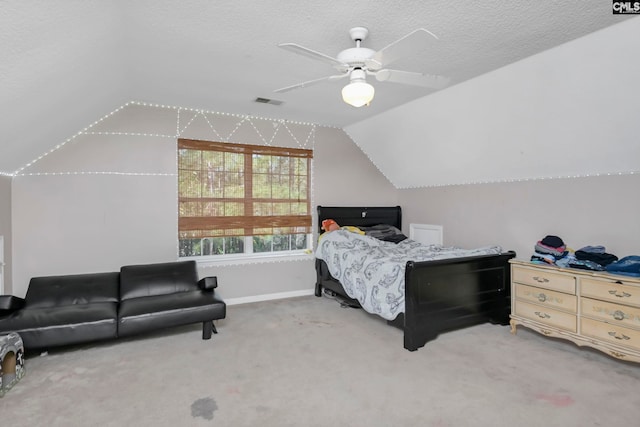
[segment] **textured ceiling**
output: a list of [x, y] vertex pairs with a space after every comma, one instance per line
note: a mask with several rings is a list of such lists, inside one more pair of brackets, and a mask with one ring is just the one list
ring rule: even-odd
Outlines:
[[[355, 26], [369, 27], [370, 35], [363, 45], [377, 50], [418, 28], [426, 28], [440, 38], [430, 49], [393, 63], [393, 68], [449, 76], [453, 85], [626, 19], [611, 12], [611, 2], [599, 0], [527, 1], [482, 0], [461, 2], [412, 0], [367, 0], [302, 2], [290, 0], [230, 1], [226, 0], [59, 0], [10, 0], [0, 2], [0, 113], [1, 117], [0, 172], [10, 173], [60, 143], [119, 106], [131, 100], [343, 127], [430, 93], [429, 89], [372, 81], [377, 91], [371, 106], [357, 109], [343, 103], [339, 93], [344, 81], [326, 83], [275, 95], [275, 89], [333, 74], [331, 66], [278, 48], [279, 43], [294, 42], [331, 56], [353, 45], [347, 30]], [[252, 102], [257, 96], [284, 101], [280, 106]]]

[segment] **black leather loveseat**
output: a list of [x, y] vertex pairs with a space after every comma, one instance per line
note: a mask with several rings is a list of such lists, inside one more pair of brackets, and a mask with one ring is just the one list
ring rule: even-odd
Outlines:
[[198, 280], [195, 260], [165, 263], [123, 266], [118, 272], [40, 277], [32, 278], [24, 299], [13, 296], [0, 296], [0, 333], [17, 332], [22, 338], [26, 350], [39, 349], [121, 337], [174, 326], [203, 322], [203, 339], [209, 339], [216, 330], [212, 321], [226, 317], [226, 304], [214, 293], [218, 283], [216, 277], [208, 277]]

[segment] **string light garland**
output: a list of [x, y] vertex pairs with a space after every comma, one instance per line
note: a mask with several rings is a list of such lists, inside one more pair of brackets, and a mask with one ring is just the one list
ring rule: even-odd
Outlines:
[[150, 133], [130, 132], [115, 132], [102, 131], [98, 132], [83, 132], [83, 135], [105, 135], [128, 136], [134, 136], [153, 137], [166, 138], [175, 139], [177, 135], [155, 134]]
[[[177, 139], [185, 132], [197, 117], [203, 117], [211, 129], [222, 142], [232, 142], [231, 138], [243, 124], [248, 122], [265, 145], [271, 145], [280, 127], [284, 126], [299, 147], [306, 148], [310, 141], [314, 141], [315, 129], [319, 124], [261, 117], [240, 114], [210, 111], [201, 109], [174, 106], [136, 101], [129, 101], [89, 125], [66, 140], [29, 162], [12, 173], [8, 172], [0, 172], [0, 175], [12, 177], [17, 176], [33, 176], [33, 174], [22, 172], [50, 154], [58, 150], [79, 136], [88, 135], [150, 137], [172, 139]], [[137, 106], [176, 110], [176, 134], [172, 135], [153, 133], [136, 132], [92, 131], [90, 129], [124, 109], [131, 106]], [[223, 138], [213, 125], [207, 115], [214, 115], [240, 119], [227, 138]], [[274, 133], [267, 141], [252, 120], [262, 120], [269, 121], [275, 124]], [[293, 133], [292, 133], [287, 124], [308, 126], [311, 128], [303, 144]], [[180, 127], [181, 112], [194, 112], [194, 114], [181, 131]]]
[[[265, 145], [272, 145], [275, 138], [283, 126], [299, 147], [304, 148], [315, 145], [315, 132], [317, 127], [323, 127], [343, 130], [351, 140], [355, 141], [344, 129], [315, 123], [293, 121], [232, 113], [211, 111], [200, 109], [137, 101], [129, 101], [97, 120], [59, 144], [47, 151], [13, 172], [0, 172], [0, 176], [14, 177], [19, 176], [68, 175], [87, 175], [91, 174], [164, 176], [165, 174], [148, 173], [99, 171], [91, 172], [54, 172], [28, 173], [22, 172], [50, 154], [58, 150], [81, 135], [91, 135], [148, 137], [172, 139], [179, 138], [189, 127], [197, 117], [203, 117], [211, 129], [219, 138], [223, 142], [231, 142], [233, 136], [243, 124], [248, 122]], [[131, 106], [137, 106], [176, 110], [176, 135], [171, 135], [152, 133], [132, 132], [90, 131], [90, 129], [124, 109]], [[609, 173], [601, 173], [506, 179], [470, 181], [465, 182], [414, 186], [401, 186], [394, 182], [366, 152], [356, 143], [360, 149], [384, 177], [397, 189], [409, 189], [467, 185], [521, 182], [560, 179], [570, 179], [594, 177], [632, 175], [640, 173], [640, 171], [629, 171]], [[207, 115], [215, 115], [240, 119], [227, 138], [223, 138], [213, 125]], [[265, 138], [252, 120], [263, 120], [272, 122], [274, 126], [274, 132], [269, 139]], [[309, 126], [310, 130], [304, 142], [300, 141], [286, 124]], [[183, 112], [190, 112], [194, 113], [182, 130], [180, 126]]]
[[280, 123], [276, 123], [274, 129], [274, 131], [269, 141], [269, 142], [270, 147], [279, 131], [281, 126], [280, 127]]
[[127, 172], [105, 171], [70, 171], [66, 172], [47, 172], [25, 173], [18, 176], [52, 176], [75, 175], [109, 175], [132, 176], [159, 176], [175, 177], [179, 176], [175, 173], [159, 173], [151, 172], [147, 173], [143, 172]]
[[185, 107], [165, 105], [138, 101], [130, 101], [122, 107], [132, 105], [169, 109], [178, 109], [186, 111], [199, 112], [203, 112], [207, 114], [219, 115], [224, 116], [240, 118], [240, 119], [249, 117], [253, 119], [269, 121], [281, 121], [290, 124], [312, 126], [317, 126], [331, 128], [336, 128], [338, 127], [309, 122], [304, 122], [289, 120], [277, 119], [265, 117], [243, 114], [223, 112], [219, 112], [201, 109]]
[[224, 142], [229, 142], [234, 133], [235, 133], [244, 122], [246, 119], [246, 117], [244, 117], [238, 122], [237, 122], [235, 127], [231, 132], [227, 138], [222, 141]]
[[176, 135], [180, 134], [180, 114], [182, 110], [180, 109], [178, 109], [176, 116]]
[[611, 176], [623, 176], [640, 174], [640, 171], [622, 171], [624, 172], [601, 173], [586, 174], [539, 177], [520, 178], [476, 181], [472, 181], [457, 183], [438, 184], [400, 187], [393, 185], [398, 189], [409, 189], [428, 188], [441, 187], [460, 186], [490, 184], [513, 183], [543, 181], [550, 180], [573, 179], [587, 178]]
[[[311, 132], [307, 135], [307, 139], [305, 141], [305, 147], [309, 142], [310, 138], [314, 137], [313, 138], [313, 141], [315, 141], [315, 133], [316, 127], [312, 128]], [[313, 147], [316, 144], [312, 144]]]
[[[201, 114], [209, 126], [212, 131], [219, 137], [217, 138], [221, 138], [220, 134], [217, 131], [213, 126], [210, 121], [208, 117], [203, 113], [201, 111], [200, 115]], [[180, 111], [179, 109], [178, 111]]]
[[83, 134], [93, 127], [115, 114], [129, 105], [131, 103], [126, 103], [99, 119], [95, 121], [91, 124], [75, 134], [63, 142], [57, 145], [51, 149], [25, 165], [15, 171], [11, 176], [19, 176], [22, 171], [40, 160], [50, 154], [56, 151], [74, 139]]
[[384, 177], [392, 184], [394, 188], [398, 189], [398, 187], [390, 177], [386, 175], [377, 163], [371, 158], [369, 154], [365, 152], [362, 148], [356, 141], [347, 131], [343, 129], [343, 131], [348, 137], [361, 151], [369, 160]]
[[431, 184], [412, 186], [401, 186], [394, 182], [390, 177], [386, 175], [375, 161], [362, 148], [351, 136], [347, 131], [343, 130], [347, 135], [361, 151], [386, 179], [398, 190], [410, 189], [429, 188], [457, 186], [491, 184], [510, 183], [536, 181], [564, 179], [573, 179], [594, 177], [615, 176], [620, 176], [640, 174], [640, 170], [634, 171], [626, 171], [607, 173], [599, 173], [568, 175], [562, 175], [542, 177], [529, 177], [521, 178], [499, 179], [490, 180], [468, 181], [457, 183]]
[[[193, 122], [200, 114], [200, 112], [196, 112], [187, 123], [183, 129], [178, 131], [179, 132], [175, 135], [181, 135]], [[180, 111], [182, 110], [177, 110]]]
[[[264, 141], [265, 145], [270, 146], [270, 143], [266, 141], [266, 140], [262, 134], [251, 120], [247, 120], [258, 134], [263, 141]], [[296, 139], [294, 139], [296, 142], [298, 146], [300, 146], [299, 141]], [[275, 135], [275, 130], [274, 133]]]

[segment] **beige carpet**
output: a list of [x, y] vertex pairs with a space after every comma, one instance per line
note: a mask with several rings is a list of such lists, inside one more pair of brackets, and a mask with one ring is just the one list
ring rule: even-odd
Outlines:
[[601, 353], [542, 336], [521, 327], [514, 337], [506, 326], [482, 325], [442, 335], [415, 353], [402, 349], [402, 332], [359, 310], [341, 307], [329, 298], [306, 297], [228, 307], [228, 319], [217, 323], [219, 334], [203, 342], [199, 326], [182, 327], [167, 332], [111, 342], [52, 351], [46, 356], [35, 355], [27, 358], [27, 375], [0, 402], [1, 426], [436, 426], [640, 426], [640, 365], [618, 361]]

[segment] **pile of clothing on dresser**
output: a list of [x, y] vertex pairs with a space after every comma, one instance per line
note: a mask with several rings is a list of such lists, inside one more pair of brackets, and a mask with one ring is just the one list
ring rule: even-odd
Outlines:
[[559, 237], [554, 235], [548, 235], [535, 244], [534, 253], [531, 258], [531, 262], [539, 264], [555, 265], [559, 267], [568, 268], [576, 268], [585, 270], [600, 271], [605, 271], [618, 274], [640, 277], [640, 256], [634, 255], [624, 257], [620, 259], [615, 255], [607, 252], [605, 247], [601, 245], [585, 246], [575, 251], [567, 246], [563, 240]]

